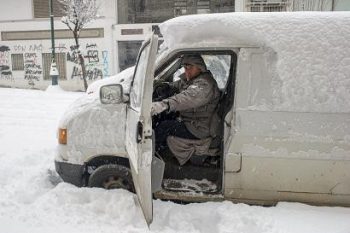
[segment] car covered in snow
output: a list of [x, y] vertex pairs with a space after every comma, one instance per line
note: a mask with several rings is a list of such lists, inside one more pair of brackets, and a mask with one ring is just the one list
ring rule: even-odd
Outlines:
[[[87, 94], [72, 104], [59, 123], [59, 145], [55, 162], [57, 171], [64, 181], [80, 186], [112, 188], [124, 188], [137, 193], [142, 210], [148, 223], [153, 220], [152, 197], [184, 201], [226, 200], [267, 205], [282, 201], [293, 201], [326, 205], [350, 205], [350, 28], [350, 13], [300, 13], [241, 13], [198, 15], [178, 17], [165, 22], [160, 25], [164, 41], [158, 50], [158, 37], [154, 35], [144, 42], [140, 50], [135, 68], [119, 74], [110, 81], [101, 81], [90, 87]], [[220, 88], [220, 114], [221, 134], [212, 139], [218, 152], [214, 157], [206, 158], [201, 163], [189, 162], [181, 166], [170, 156], [165, 156], [154, 153], [154, 135], [152, 125], [151, 106], [152, 100], [163, 98], [163, 93], [158, 93], [153, 83], [169, 83], [177, 79], [182, 73], [181, 58], [188, 53], [200, 53]]]

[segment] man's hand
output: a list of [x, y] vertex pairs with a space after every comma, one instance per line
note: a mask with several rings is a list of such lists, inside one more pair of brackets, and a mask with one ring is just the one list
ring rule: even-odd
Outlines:
[[167, 110], [168, 110], [168, 104], [160, 101], [161, 102], [153, 102], [151, 108], [151, 115], [153, 116], [159, 114], [164, 111]]

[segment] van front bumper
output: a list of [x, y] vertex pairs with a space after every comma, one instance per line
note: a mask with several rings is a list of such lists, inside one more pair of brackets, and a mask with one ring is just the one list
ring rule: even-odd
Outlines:
[[70, 183], [79, 187], [86, 186], [86, 183], [84, 177], [85, 165], [77, 164], [73, 164], [62, 161], [55, 160], [55, 167], [56, 171], [62, 179], [65, 183], [66, 182]]

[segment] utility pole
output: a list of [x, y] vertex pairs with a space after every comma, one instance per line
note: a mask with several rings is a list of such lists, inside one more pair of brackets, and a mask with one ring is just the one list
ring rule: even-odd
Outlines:
[[58, 77], [59, 75], [55, 59], [55, 43], [54, 38], [55, 40], [54, 33], [54, 22], [53, 9], [53, 5], [52, 0], [49, 0], [50, 15], [51, 33], [51, 48], [52, 50], [51, 59], [50, 76], [52, 81], [52, 85], [58, 85]]

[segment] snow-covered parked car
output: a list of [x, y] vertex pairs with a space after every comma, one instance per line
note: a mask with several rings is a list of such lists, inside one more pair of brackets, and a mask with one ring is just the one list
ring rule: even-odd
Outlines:
[[[157, 54], [158, 36], [152, 35], [141, 47], [134, 72], [125, 72], [118, 75], [113, 82], [91, 88], [91, 92], [99, 93], [87, 95], [77, 101], [69, 108], [59, 124], [59, 145], [56, 160], [56, 170], [65, 181], [81, 186], [113, 188], [120, 187], [136, 192], [148, 224], [152, 221], [152, 191], [155, 197], [191, 201], [218, 200], [230, 200], [250, 203], [271, 204], [281, 201], [293, 201], [329, 205], [350, 205], [350, 23], [350, 13], [299, 13], [239, 13], [183, 16], [164, 22], [160, 26], [164, 41]], [[162, 157], [154, 153], [154, 137], [152, 128], [151, 105], [153, 99], [162, 97], [153, 86], [153, 82], [173, 82], [182, 72], [181, 63], [182, 55], [190, 53], [200, 53], [217, 82], [221, 93], [219, 107], [222, 133], [212, 140], [218, 152], [208, 163], [196, 164], [189, 162], [181, 166], [169, 156]]]

